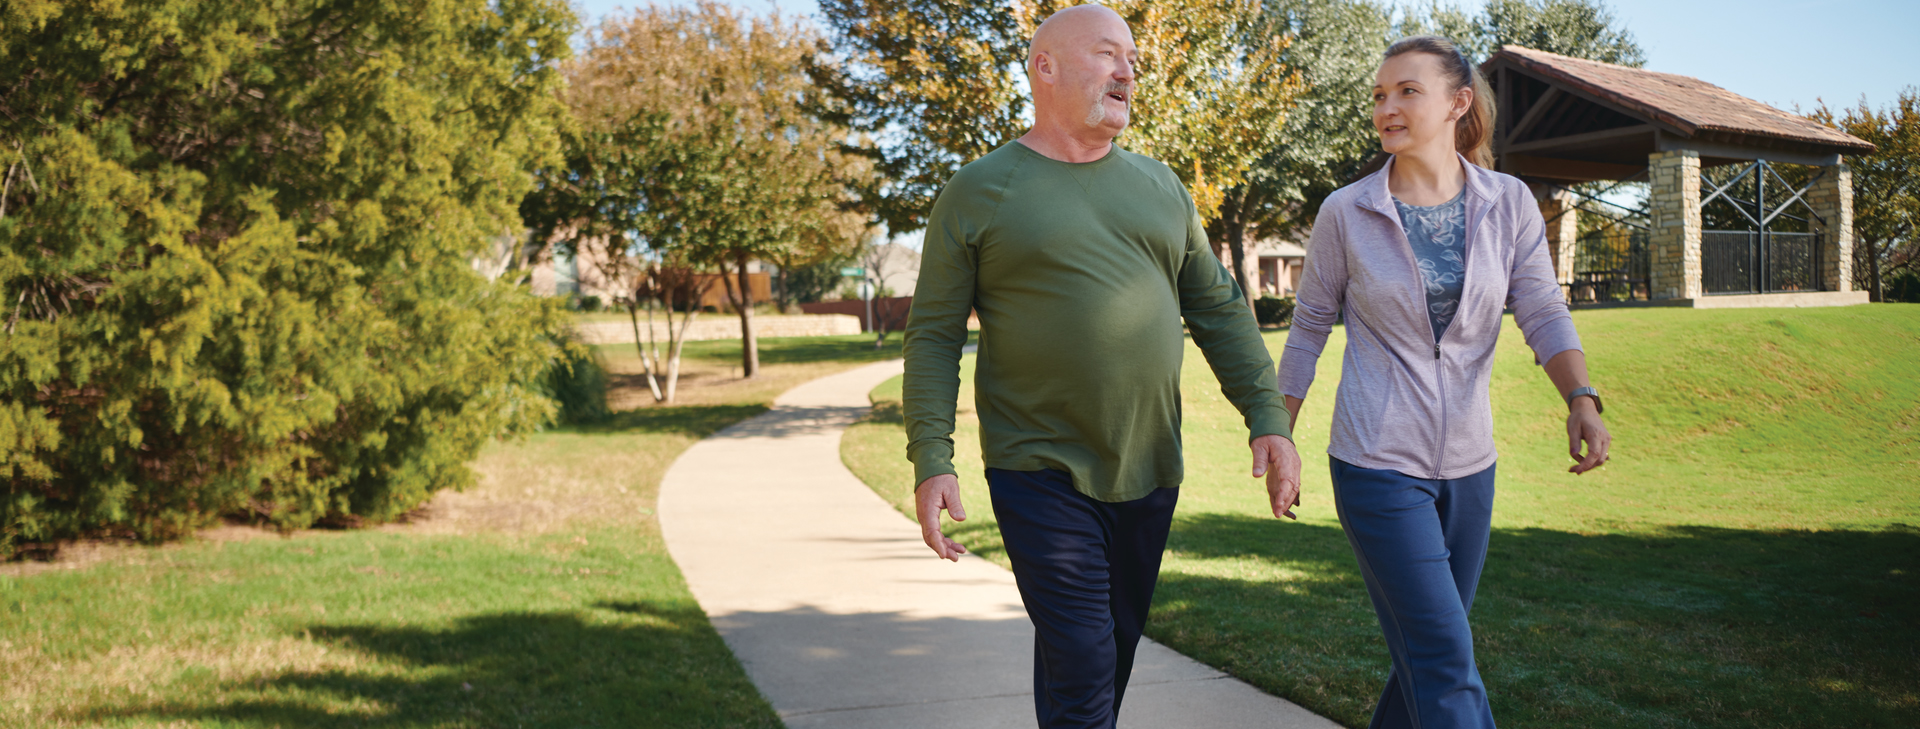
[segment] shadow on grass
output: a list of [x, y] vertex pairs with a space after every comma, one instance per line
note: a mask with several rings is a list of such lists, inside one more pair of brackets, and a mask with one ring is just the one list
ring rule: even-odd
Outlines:
[[[1521, 726], [1642, 727], [1796, 726], [1907, 727], [1920, 725], [1920, 569], [1920, 530], [1778, 532], [1680, 526], [1655, 532], [1586, 535], [1541, 529], [1496, 530], [1473, 614], [1478, 656], [1498, 720]], [[1283, 524], [1247, 516], [1202, 514], [1177, 521], [1149, 633], [1177, 649], [1349, 725], [1365, 725], [1388, 665], [1383, 642], [1344, 535], [1335, 525]]]
[[700, 610], [689, 601], [683, 605], [642, 602], [600, 603], [593, 611], [479, 615], [443, 629], [368, 625], [319, 625], [306, 630], [317, 643], [369, 658], [365, 670], [317, 670], [225, 683], [208, 679], [204, 687], [187, 687], [164, 705], [119, 712], [123, 717], [146, 721], [297, 727], [529, 726], [540, 727], [778, 727], [782, 724], [711, 629]]
[[741, 405], [693, 405], [648, 407], [614, 412], [600, 423], [568, 425], [555, 428], [550, 432], [590, 434], [652, 433], [657, 434], [681, 434], [699, 437], [705, 437], [733, 424], [763, 413], [769, 409], [767, 405], [758, 403]]

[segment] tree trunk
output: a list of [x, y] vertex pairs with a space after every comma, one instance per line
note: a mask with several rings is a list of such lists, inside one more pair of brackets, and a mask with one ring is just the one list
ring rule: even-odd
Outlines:
[[[646, 339], [641, 336], [638, 317], [639, 299], [638, 286], [627, 302], [635, 338], [635, 344], [643, 364], [643, 370], [652, 395], [657, 403], [662, 400], [662, 394], [649, 359], [646, 344]], [[649, 299], [649, 316], [648, 339], [651, 335], [651, 299]]]
[[779, 313], [784, 314], [789, 312], [791, 308], [791, 294], [788, 288], [788, 275], [790, 266], [784, 261], [778, 264], [779, 270], [778, 278], [773, 283], [772, 287], [776, 305]]
[[748, 257], [742, 252], [736, 258], [738, 288], [740, 294], [736, 297], [730, 296], [740, 317], [742, 338], [742, 368], [743, 378], [752, 378], [757, 375], [759, 362], [757, 348], [757, 340], [753, 327], [752, 308], [753, 304], [748, 269]]
[[685, 333], [699, 311], [698, 302], [703, 297], [706, 287], [698, 287], [690, 292], [690, 300], [682, 317], [679, 327], [673, 327], [673, 305], [672, 286], [667, 286], [665, 299], [669, 338], [669, 348], [665, 402], [671, 404], [676, 397], [678, 376], [682, 355]]
[[1253, 195], [1244, 185], [1228, 193], [1222, 204], [1220, 226], [1223, 231], [1232, 264], [1232, 275], [1241, 288], [1247, 306], [1252, 310], [1257, 292], [1247, 279], [1245, 235], [1248, 225], [1247, 221], [1253, 202]]
[[1879, 251], [1876, 244], [1869, 242], [1866, 246], [1869, 280], [1870, 302], [1884, 302], [1884, 293]]

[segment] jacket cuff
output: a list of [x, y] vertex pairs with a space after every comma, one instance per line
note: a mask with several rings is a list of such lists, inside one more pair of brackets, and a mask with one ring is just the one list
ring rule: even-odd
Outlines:
[[[1318, 358], [1289, 351], [1283, 351], [1276, 381], [1277, 388], [1283, 396], [1292, 396], [1304, 400], [1315, 378]], [[1303, 356], [1306, 360], [1302, 363]]]

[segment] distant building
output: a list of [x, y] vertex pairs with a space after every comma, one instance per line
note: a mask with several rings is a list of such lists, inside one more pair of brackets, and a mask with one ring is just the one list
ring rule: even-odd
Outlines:
[[1257, 282], [1248, 282], [1256, 289], [1255, 298], [1264, 296], [1281, 297], [1293, 296], [1298, 287], [1301, 268], [1306, 252], [1302, 244], [1291, 239], [1274, 237], [1256, 241], [1247, 252], [1247, 257], [1257, 261]]
[[882, 287], [894, 297], [911, 297], [915, 291], [921, 259], [920, 252], [901, 244], [890, 242], [873, 247], [864, 253], [862, 263], [863, 267], [869, 268]]

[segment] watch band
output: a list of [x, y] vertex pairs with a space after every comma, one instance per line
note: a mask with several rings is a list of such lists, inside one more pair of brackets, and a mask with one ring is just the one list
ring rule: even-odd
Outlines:
[[1582, 396], [1587, 396], [1592, 398], [1595, 404], [1596, 413], [1604, 413], [1604, 405], [1596, 389], [1590, 386], [1584, 386], [1571, 391], [1565, 400], [1570, 408], [1573, 400]]

